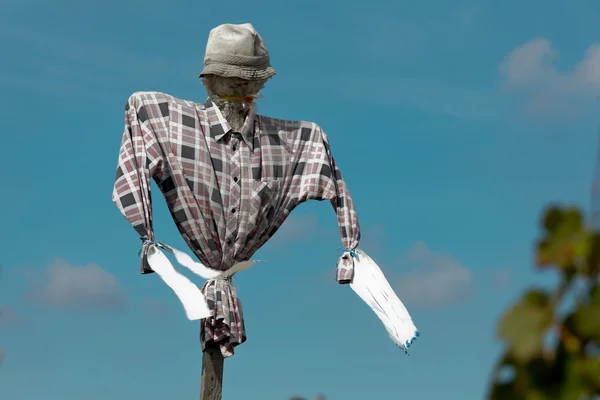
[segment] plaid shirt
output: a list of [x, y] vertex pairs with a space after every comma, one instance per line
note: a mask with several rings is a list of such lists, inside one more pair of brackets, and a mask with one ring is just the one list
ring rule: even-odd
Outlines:
[[[306, 200], [330, 200], [337, 214], [343, 247], [354, 250], [360, 239], [358, 219], [348, 189], [331, 154], [327, 136], [317, 124], [300, 121], [286, 121], [257, 115], [254, 103], [240, 132], [233, 131], [217, 107], [209, 100], [202, 104], [181, 100], [160, 92], [137, 92], [130, 97], [126, 105], [125, 124], [112, 200], [144, 241], [142, 248], [141, 273], [151, 273], [145, 257], [154, 238], [150, 187], [150, 178], [154, 179], [163, 194], [174, 221], [188, 246], [203, 264], [213, 269], [225, 271], [238, 262], [249, 260], [258, 249], [271, 238], [294, 208]], [[208, 280], [203, 288], [209, 306], [215, 316], [201, 320], [201, 340], [203, 348], [210, 339], [219, 344], [224, 357], [233, 355], [233, 347], [246, 341], [241, 305], [230, 282], [226, 280]], [[336, 278], [341, 283], [351, 283], [353, 275], [353, 259], [345, 252], [338, 264]]]

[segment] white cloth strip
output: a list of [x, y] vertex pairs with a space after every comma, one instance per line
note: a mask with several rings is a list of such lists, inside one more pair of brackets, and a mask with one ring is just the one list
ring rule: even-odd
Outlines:
[[[147, 259], [149, 265], [174, 292], [182, 304], [189, 320], [197, 320], [213, 316], [213, 311], [209, 309], [204, 294], [199, 288], [186, 277], [177, 272], [170, 261], [160, 249], [161, 248], [153, 244], [149, 247]], [[236, 273], [249, 268], [256, 263], [261, 261], [245, 261], [237, 263], [225, 271], [219, 271], [206, 267], [201, 263], [195, 261], [187, 254], [169, 246], [165, 246], [173, 253], [178, 263], [187, 268], [197, 275], [206, 280], [211, 280], [226, 279], [232, 276]]]
[[353, 290], [375, 313], [383, 323], [391, 338], [405, 353], [408, 353], [408, 348], [420, 334], [413, 322], [406, 308], [391, 287], [378, 265], [363, 251], [356, 249], [356, 256], [354, 259], [354, 275], [353, 280], [350, 286]]

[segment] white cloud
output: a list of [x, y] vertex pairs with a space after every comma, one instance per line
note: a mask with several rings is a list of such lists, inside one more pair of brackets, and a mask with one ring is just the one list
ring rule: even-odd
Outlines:
[[508, 92], [526, 95], [525, 111], [534, 113], [564, 111], [568, 113], [577, 113], [582, 106], [581, 101], [593, 101], [600, 92], [600, 44], [594, 44], [588, 47], [581, 59], [571, 68], [565, 71], [560, 70], [554, 65], [559, 53], [548, 39], [543, 37], [537, 37], [512, 50], [505, 58], [499, 67], [503, 88]]
[[[386, 106], [408, 106], [441, 115], [465, 120], [478, 121], [505, 120], [517, 116], [517, 112], [522, 114], [551, 116], [554, 120], [566, 117], [579, 117], [597, 108], [600, 103], [600, 44], [591, 44], [572, 67], [565, 70], [558, 69], [555, 62], [559, 54], [548, 39], [540, 37], [531, 40], [515, 48], [506, 55], [496, 71], [490, 69], [489, 77], [500, 76], [500, 88], [496, 87], [490, 78], [489, 85], [479, 87], [469, 80], [456, 84], [447, 80], [437, 80], [433, 77], [425, 77], [418, 74], [400, 74], [402, 77], [378, 74], [371, 77], [367, 74], [359, 76], [341, 76], [331, 77], [329, 90], [354, 99], [363, 93], [348, 85], [347, 81], [360, 81], [362, 85], [369, 88], [370, 101]], [[477, 20], [476, 11], [466, 7], [461, 18], [466, 26]], [[384, 46], [384, 52], [387, 56], [390, 49]], [[411, 52], [424, 51], [421, 46]]]
[[434, 252], [421, 242], [417, 242], [412, 247], [402, 258], [404, 264], [415, 268], [399, 279], [396, 286], [399, 297], [408, 304], [414, 307], [429, 308], [436, 308], [453, 305], [461, 302], [471, 293], [472, 275], [470, 269], [448, 254]]
[[116, 278], [101, 267], [95, 264], [89, 264], [83, 267], [73, 266], [62, 260], [58, 260], [46, 268], [44, 282], [31, 285], [26, 297], [41, 305], [58, 309], [88, 309], [117, 310], [125, 308], [128, 304], [128, 298], [120, 287]]

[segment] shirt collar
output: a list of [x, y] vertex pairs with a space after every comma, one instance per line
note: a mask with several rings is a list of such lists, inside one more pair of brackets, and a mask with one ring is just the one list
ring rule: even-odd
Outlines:
[[[220, 141], [225, 135], [233, 130], [215, 103], [209, 98], [204, 104], [208, 118], [210, 132], [210, 136], [217, 141]], [[239, 132], [247, 145], [253, 152], [254, 149], [254, 123], [255, 121], [257, 108], [255, 103], [250, 103], [250, 109], [246, 118], [244, 124]]]

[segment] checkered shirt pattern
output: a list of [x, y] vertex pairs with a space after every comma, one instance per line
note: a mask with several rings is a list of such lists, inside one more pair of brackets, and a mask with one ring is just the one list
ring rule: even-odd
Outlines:
[[[359, 244], [360, 232], [356, 212], [348, 189], [332, 156], [327, 136], [317, 124], [301, 121], [287, 121], [257, 115], [254, 103], [241, 130], [234, 132], [217, 107], [209, 99], [203, 104], [182, 100], [160, 92], [135, 92], [126, 102], [125, 121], [112, 200], [143, 240], [141, 258], [141, 274], [151, 273], [146, 257], [150, 243], [154, 241], [150, 178], [154, 179], [163, 195], [176, 225], [188, 246], [203, 264], [213, 269], [225, 271], [238, 262], [249, 260], [258, 249], [271, 238], [295, 207], [308, 200], [330, 200], [336, 211], [343, 247], [354, 250]], [[225, 357], [233, 355], [234, 347], [246, 341], [242, 307], [229, 280], [208, 280], [202, 288], [214, 316], [201, 321], [201, 340], [203, 349], [210, 340], [218, 343]], [[339, 283], [350, 283], [353, 276], [353, 264], [346, 255], [346, 262], [339, 262], [336, 274]]]

